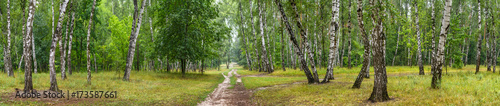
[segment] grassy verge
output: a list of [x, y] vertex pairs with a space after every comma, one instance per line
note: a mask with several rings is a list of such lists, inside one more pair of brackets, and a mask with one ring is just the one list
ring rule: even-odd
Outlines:
[[242, 80], [243, 84], [244, 82], [244, 87], [248, 89], [255, 89], [255, 88], [268, 86], [275, 85], [283, 84], [296, 82], [299, 81], [304, 81], [308, 80], [304, 77], [243, 77]]
[[[215, 87], [225, 78], [219, 73], [228, 72], [228, 69], [222, 69], [221, 71], [211, 70], [206, 71], [204, 75], [197, 73], [187, 73], [184, 77], [179, 73], [162, 73], [143, 71], [140, 72], [132, 71], [130, 82], [122, 81], [121, 77], [124, 73], [120, 71], [112, 72], [100, 72], [92, 74], [92, 85], [88, 85], [86, 81], [87, 73], [74, 73], [65, 80], [60, 80], [60, 74], [57, 75], [59, 88], [63, 90], [78, 91], [117, 91], [118, 99], [109, 99], [105, 101], [102, 101], [98, 104], [111, 105], [134, 105], [145, 104], [168, 105], [195, 105], [205, 99], [208, 94], [212, 92]], [[0, 73], [0, 95], [4, 96], [14, 92], [14, 88], [24, 89], [24, 80], [23, 73], [16, 73], [16, 78], [9, 77], [4, 73]], [[40, 73], [32, 75], [34, 88], [39, 91], [48, 89], [50, 85], [49, 82], [49, 73]], [[4, 104], [29, 104], [40, 105], [44, 103], [33, 101], [14, 101], [0, 100]]]
[[[426, 75], [422, 76], [413, 74], [418, 73], [418, 67], [387, 67], [388, 74], [393, 76], [388, 76], [388, 89], [389, 95], [393, 100], [386, 102], [377, 103], [376, 105], [494, 105], [500, 104], [500, 83], [500, 76], [498, 73], [486, 72], [486, 67], [481, 67], [481, 74], [474, 74], [475, 70], [475, 66], [470, 65], [461, 69], [448, 69], [449, 74], [443, 74], [442, 84], [442, 88], [437, 90], [430, 88], [431, 76], [426, 66]], [[343, 73], [340, 70], [340, 74], [336, 74], [336, 79], [326, 84], [298, 84], [280, 87], [273, 87], [268, 89], [255, 92], [253, 101], [259, 105], [375, 105], [366, 101], [370, 96], [373, 86], [373, 77], [369, 79], [364, 80], [360, 89], [350, 89], [359, 71], [354, 74], [349, 74], [350, 72]], [[256, 83], [259, 85], [251, 85], [254, 86], [264, 85], [266, 83]], [[247, 80], [244, 85], [249, 85]], [[406, 75], [410, 72], [412, 75]], [[401, 75], [400, 73], [406, 73]]]

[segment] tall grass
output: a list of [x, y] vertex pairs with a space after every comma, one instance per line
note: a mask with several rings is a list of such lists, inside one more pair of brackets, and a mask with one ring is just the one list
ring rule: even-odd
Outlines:
[[[104, 72], [92, 73], [92, 84], [88, 86], [86, 78], [88, 73], [74, 73], [65, 80], [60, 80], [60, 74], [57, 75], [59, 88], [64, 91], [70, 90], [70, 92], [77, 91], [117, 91], [118, 99], [105, 99], [98, 104], [115, 105], [129, 105], [133, 104], [137, 105], [142, 104], [171, 105], [195, 105], [199, 102], [203, 101], [223, 79], [220, 73], [224, 72], [228, 72], [229, 69], [221, 68], [222, 71], [210, 70], [206, 71], [204, 75], [197, 73], [188, 73], [184, 76], [179, 73], [163, 73], [144, 71], [132, 71], [130, 79], [130, 82], [123, 81], [122, 78], [123, 72]], [[24, 73], [16, 73], [16, 78], [9, 77], [4, 73], [0, 73], [0, 95], [4, 96], [14, 92], [14, 88], [24, 89]], [[33, 86], [37, 91], [48, 90], [49, 86], [50, 86], [48, 73], [39, 73], [37, 74], [33, 74]], [[8, 104], [36, 104], [41, 103], [34, 101], [19, 101], [9, 102], [6, 100], [0, 100]], [[83, 98], [81, 102], [85, 102]]]

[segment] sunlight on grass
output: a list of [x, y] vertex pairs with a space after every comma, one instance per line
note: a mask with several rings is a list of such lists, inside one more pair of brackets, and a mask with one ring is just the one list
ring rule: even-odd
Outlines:
[[[475, 73], [475, 66], [470, 65], [461, 69], [448, 69], [449, 74], [443, 74], [442, 88], [437, 90], [429, 88], [432, 76], [427, 73], [423, 76], [417, 75], [399, 75], [395, 73], [419, 73], [412, 70], [417, 68], [413, 68], [401, 66], [393, 67], [387, 67], [388, 75], [395, 74], [395, 76], [388, 76], [388, 89], [389, 95], [393, 100], [386, 102], [377, 103], [376, 105], [463, 105], [489, 105], [500, 104], [500, 85], [497, 83], [500, 82], [500, 75], [497, 73], [486, 72], [486, 68], [481, 67], [481, 73], [476, 75]], [[325, 84], [299, 84], [281, 87], [275, 87], [268, 89], [255, 92], [253, 101], [259, 105], [370, 105], [370, 103], [365, 101], [370, 97], [373, 85], [373, 78], [364, 80], [360, 89], [351, 89], [357, 74], [337, 75], [337, 79], [333, 80], [329, 83]]]
[[299, 81], [304, 81], [308, 80], [304, 77], [243, 77], [242, 80], [243, 84], [244, 82], [244, 87], [248, 89], [255, 89], [255, 88], [268, 86], [282, 84], [291, 83]]
[[[118, 99], [104, 99], [110, 101], [103, 101], [102, 104], [113, 105], [149, 104], [178, 105], [195, 105], [199, 102], [203, 101], [209, 93], [211, 93], [216, 86], [224, 79], [220, 73], [225, 72], [229, 70], [221, 67], [221, 71], [216, 71], [216, 69], [208, 70], [203, 75], [198, 73], [187, 73], [184, 77], [179, 73], [163, 73], [143, 71], [140, 72], [136, 71], [132, 71], [130, 80], [132, 81], [128, 82], [122, 81], [123, 72], [119, 71], [104, 72], [92, 73], [92, 85], [88, 85], [86, 78], [88, 73], [74, 73], [68, 76], [68, 79], [64, 80], [60, 80], [60, 76], [59, 72], [57, 78], [59, 88], [64, 91], [68, 90], [73, 91], [117, 91]], [[16, 78], [9, 77], [4, 73], [0, 73], [0, 95], [7, 95], [7, 93], [13, 93], [15, 88], [24, 89], [24, 73], [16, 73]], [[33, 79], [34, 89], [39, 91], [48, 89], [50, 85], [49, 80], [49, 73], [39, 73], [37, 74], [33, 74]], [[17, 101], [13, 104], [25, 104], [24, 102]]]

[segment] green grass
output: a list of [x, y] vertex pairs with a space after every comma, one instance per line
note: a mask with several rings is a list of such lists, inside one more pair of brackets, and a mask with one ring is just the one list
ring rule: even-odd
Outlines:
[[[138, 72], [133, 70], [131, 74], [130, 82], [122, 81], [123, 72], [100, 72], [92, 74], [92, 85], [88, 85], [86, 79], [88, 73], [74, 73], [65, 80], [60, 80], [60, 72], [57, 76], [57, 80], [59, 88], [64, 91], [68, 90], [73, 91], [89, 91], [93, 90], [102, 91], [117, 91], [118, 99], [102, 99], [110, 101], [101, 101], [97, 104], [112, 105], [137, 105], [141, 104], [152, 105], [195, 105], [205, 99], [208, 94], [212, 92], [215, 87], [225, 78], [219, 73], [226, 72], [229, 70], [221, 67], [221, 71], [215, 71], [216, 69], [207, 71], [202, 75], [198, 73], [187, 73], [183, 78], [181, 73], [161, 73], [144, 71]], [[15, 72], [16, 78], [9, 77], [4, 73], [0, 73], [0, 95], [7, 95], [7, 93], [13, 93], [15, 88], [24, 89], [24, 73], [19, 73]], [[36, 74], [33, 74], [33, 88], [39, 91], [48, 89], [50, 85], [48, 73], [40, 73]], [[24, 105], [28, 104], [43, 105], [43, 102], [17, 101], [12, 102], [5, 100], [0, 100], [3, 104]]]
[[291, 83], [299, 81], [303, 81], [308, 80], [304, 77], [243, 77], [242, 80], [243, 84], [244, 82], [244, 87], [248, 89], [255, 89], [255, 88], [268, 86], [282, 84]]
[[[500, 104], [500, 84], [500, 74], [497, 73], [487, 72], [485, 67], [481, 67], [481, 74], [474, 74], [475, 70], [475, 66], [470, 65], [461, 69], [448, 69], [449, 74], [443, 74], [441, 89], [430, 89], [431, 76], [426, 66], [426, 75], [422, 76], [416, 75], [418, 67], [406, 67], [402, 66], [392, 67], [387, 67], [388, 76], [388, 89], [389, 95], [393, 100], [386, 102], [382, 102], [375, 104], [378, 105], [496, 105]], [[341, 71], [336, 75], [336, 79], [326, 84], [296, 84], [287, 86], [273, 87], [268, 89], [256, 91], [253, 96], [253, 101], [259, 105], [375, 105], [370, 102], [366, 102], [370, 95], [373, 87], [373, 77], [369, 79], [364, 80], [360, 89], [351, 89], [358, 72], [347, 72]], [[256, 86], [264, 86], [269, 83], [250, 83], [251, 87]], [[247, 80], [244, 85], [249, 85]], [[302, 81], [306, 80], [304, 77]]]

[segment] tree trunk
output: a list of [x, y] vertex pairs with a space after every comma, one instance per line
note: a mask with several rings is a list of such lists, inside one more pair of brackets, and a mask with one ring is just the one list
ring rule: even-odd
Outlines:
[[[318, 83], [319, 83], [319, 80], [316, 68], [315, 69], [315, 64], [312, 52], [311, 53], [310, 45], [308, 41], [308, 36], [306, 32], [303, 28], [302, 24], [299, 19], [299, 14], [297, 9], [295, 0], [291, 0], [291, 3], [290, 1], [293, 10], [295, 11], [293, 12], [295, 16], [296, 24], [300, 31], [301, 37], [304, 41], [303, 41], [304, 43], [305, 53], [307, 53], [310, 61], [311, 67], [315, 82]], [[306, 64], [302, 66], [305, 68], [304, 69], [308, 68], [307, 65], [306, 61], [301, 62], [301, 64]]]
[[[25, 85], [24, 90], [25, 92], [34, 90], [33, 89], [32, 77], [31, 68], [31, 55], [30, 57], [32, 50], [31, 52], [32, 37], [34, 37], [30, 34], [32, 34], [33, 23], [35, 11], [36, 5], [35, 7], [36, 0], [30, 0], [29, 9], [26, 27], [26, 35], [24, 35], [24, 44], [23, 52], [27, 53], [26, 54], [25, 62], [25, 82], [24, 80]], [[10, 9], [8, 12], [8, 15], [10, 15]], [[10, 2], [10, 0], [8, 0], [8, 5]], [[10, 31], [9, 32], [10, 34]]]
[[262, 54], [263, 60], [265, 67], [265, 71], [266, 69], [268, 73], [271, 73], [272, 71], [268, 58], [268, 56], [266, 48], [265, 34], [264, 27], [265, 27], [264, 24], [265, 22], [263, 20], [263, 15], [266, 14], [262, 12], [264, 12], [262, 8], [264, 7], [262, 6], [258, 6], [259, 8], [259, 15], [261, 35], [261, 40]]
[[87, 41], [86, 48], [87, 64], [87, 80], [88, 84], [91, 84], [91, 56], [89, 47], [90, 45], [90, 40], [91, 28], [92, 24], [93, 14], [95, 10], [95, 8], [96, 0], [93, 0], [93, 4], [90, 16], [89, 23], [87, 31]]
[[397, 42], [394, 56], [393, 57], [392, 66], [394, 66], [396, 55], [397, 57], [398, 48], [399, 44], [400, 34], [399, 36], [400, 27], [398, 27], [398, 31], [396, 32], [397, 34], [397, 41], [395, 42]]
[[55, 58], [55, 52], [57, 44], [58, 41], [61, 35], [62, 27], [62, 23], [64, 19], [66, 10], [67, 4], [69, 1], [70, 0], [65, 0], [61, 3], [60, 7], [59, 20], [58, 20], [56, 29], [53, 34], [52, 36], [52, 40], [50, 50], [49, 64], [50, 74], [50, 81], [51, 85], [49, 90], [58, 92], [60, 91], [57, 85], [56, 75], [55, 68], [55, 62], [54, 64]]
[[435, 63], [433, 63], [432, 69], [433, 67], [435, 71], [433, 74], [432, 82], [431, 87], [435, 89], [436, 89], [440, 88], [442, 69], [442, 68], [444, 61], [443, 62], [444, 54], [445, 44], [447, 36], [447, 32], [449, 28], [450, 24], [450, 14], [452, 2], [452, 0], [445, 0], [445, 4], [442, 22], [442, 25], [440, 34], [439, 38], [440, 37], [438, 44], [438, 47], [435, 56], [438, 56], [434, 58]]
[[351, 10], [352, 12], [351, 5], [351, 1], [349, 1], [349, 5], [348, 10], [349, 10], [348, 17], [348, 25], [347, 23], [348, 31], [348, 59], [347, 57], [348, 63], [348, 68], [350, 69], [352, 68], [351, 61], [351, 49], [352, 43], [351, 45], [352, 40], [351, 29], [352, 31], [351, 26], [351, 12], [352, 14]]
[[[281, 12], [281, 17], [289, 33], [291, 42], [292, 42], [294, 47], [300, 50], [296, 50], [297, 55], [300, 57], [301, 65], [303, 68], [305, 74], [308, 80], [308, 83], [314, 83], [319, 82], [318, 78], [313, 77], [313, 76], [309, 70], [309, 69], [307, 66], [305, 58], [303, 55], [302, 51], [300, 51], [301, 49], [299, 46], [299, 44], [296, 39], [294, 34], [295, 34], [291, 26], [290, 25], [290, 21], [289, 23], [288, 18], [286, 15], [282, 5], [280, 1], [279, 0], [275, 0], [276, 5], [277, 4], [280, 14]], [[294, 1], [292, 1], [292, 6], [296, 9]], [[306, 34], [302, 31], [304, 30], [301, 30], [301, 35], [304, 36], [303, 34]], [[296, 19], [298, 16], [299, 15], [295, 14], [296, 16], [295, 15]], [[302, 25], [298, 24], [299, 28], [302, 27], [300, 26]], [[318, 74], [314, 75], [317, 76], [317, 75]], [[301, 22], [297, 22], [299, 23]]]
[[[390, 100], [387, 90], [387, 79], [385, 63], [385, 42], [386, 44], [385, 39], [386, 39], [385, 35], [383, 31], [382, 17], [386, 17], [384, 13], [379, 13], [380, 9], [382, 8], [383, 2], [378, 0], [375, 0], [370, 3], [374, 9], [372, 9], [372, 13], [375, 15], [371, 15], [373, 23], [377, 23], [372, 32], [373, 37], [372, 38], [374, 42], [373, 44], [373, 48], [374, 68], [375, 75], [373, 91], [369, 99], [370, 101], [375, 102], [381, 102], [385, 101]], [[376, 6], [374, 2], [376, 2]]]
[[[481, 50], [482, 38], [481, 33], [478, 33], [477, 47], [476, 60], [476, 72], [475, 72], [476, 74], [479, 73], [480, 66], [480, 62], [481, 58], [480, 60]], [[481, 5], [480, 0], [478, 0], [478, 25], [479, 23], [478, 28], [479, 26], [478, 30], [481, 30], [481, 14], [482, 10], [481, 9]]]
[[[497, 36], [499, 35], [495, 35], [495, 32], [497, 31], [493, 30], [492, 33], [493, 37], [492, 40], [493, 38], [492, 47], [492, 58], [491, 60], [492, 64], [490, 65], [493, 65], [493, 73], [495, 73], [496, 72], [497, 58], [498, 57], [497, 52], [498, 52], [496, 48], [497, 48], [497, 44], [498, 44], [496, 40], [499, 38]], [[491, 14], [491, 18], [494, 19], [495, 19], [493, 14], [492, 16]], [[495, 26], [495, 24], [496, 23], [492, 22], [492, 26]]]
[[227, 52], [229, 53], [226, 53], [227, 58], [226, 65], [227, 69], [229, 69], [229, 63], [230, 59], [229, 52], [231, 51], [228, 50]]
[[[74, 28], [75, 12], [70, 13], [73, 15], [71, 15], [72, 19], [71, 17], [71, 22], [70, 31], [68, 44], [67, 55], [66, 57], [67, 61], [68, 65], [67, 63], [68, 73], [70, 75], [72, 75], [72, 69], [71, 54], [72, 48], [73, 34]], [[36, 57], [35, 59], [35, 67], [36, 65]], [[72, 3], [71, 4], [72, 6]]]
[[[6, 35], [7, 44], [4, 44], [4, 67], [7, 72], [8, 76], [9, 76], [13, 77], [14, 75], [11, 58], [11, 30], [10, 26], [11, 22], [10, 13], [10, 0], [7, 0], [7, 37]], [[26, 88], [25, 86], [25, 90], [27, 90], [32, 90], [32, 83], [31, 86], [27, 89]], [[30, 78], [30, 82], [31, 84], [31, 80]], [[31, 72], [30, 75], [31, 77]]]
[[[60, 59], [61, 77], [61, 79], [64, 80], [66, 79], [66, 69], [65, 71], [66, 65], [65, 67], [66, 63], [66, 57], [65, 59], [66, 53], [66, 43], [68, 35], [68, 31], [70, 27], [70, 20], [68, 16], [68, 19], [66, 25], [65, 33], [65, 37], [63, 40], [62, 35], [58, 38], [60, 39], [59, 42]], [[70, 3], [68, 12], [71, 13], [72, 3]], [[69, 16], [69, 14], [67, 15]]]
[[244, 27], [243, 26], [247, 24], [243, 22], [245, 20], [243, 16], [243, 12], [241, 2], [241, 0], [239, 2], [239, 8], [241, 25], [240, 27], [243, 39], [242, 42], [243, 40], [243, 45], [245, 52], [245, 56], [247, 61], [247, 65], [250, 71], [252, 71], [252, 65], [249, 55], [248, 47], [246, 42], [248, 42], [248, 41], [245, 34], [244, 29]]
[[[129, 43], [129, 50], [128, 50], [126, 67], [124, 75], [123, 80], [128, 81], [129, 81], [130, 73], [132, 66], [133, 59], [135, 51], [137, 37], [138, 37], [141, 25], [142, 19], [142, 14], [143, 14], [146, 1], [147, 0], [143, 0], [141, 4], [141, 9], [139, 13], [134, 15], [135, 18], [134, 19], [132, 28]], [[137, 0], [134, 0], [135, 7], [137, 7]], [[136, 8], [135, 13], [137, 13], [138, 12]], [[137, 21], [135, 20], [136, 18], [137, 20]]]
[[417, 50], [418, 59], [419, 71], [419, 75], [425, 75], [423, 66], [422, 61], [422, 55], [421, 50], [422, 52], [420, 33], [419, 19], [418, 8], [418, 3], [416, 0], [414, 6], [415, 9], [416, 23], [415, 22], [416, 26], [417, 40], [418, 49]]
[[363, 15], [362, 3], [364, 2], [362, 0], [358, 0], [358, 7], [357, 11], [358, 15], [357, 19], [358, 21], [358, 27], [359, 27], [363, 42], [364, 48], [363, 60], [363, 64], [359, 74], [352, 88], [360, 88], [360, 87], [362, 83], [364, 75], [365, 76], [366, 72], [364, 72], [368, 67], [369, 69], [368, 65], [370, 61], [369, 57], [370, 53], [370, 43], [368, 35], [367, 36], [366, 32], [364, 28]]
[[255, 31], [255, 28], [253, 16], [253, 4], [252, 0], [249, 0], [250, 8], [250, 16], [252, 31], [252, 36], [256, 37], [253, 40], [254, 43], [255, 57], [257, 61], [256, 60], [257, 64], [256, 67], [258, 68], [259, 72], [262, 71], [260, 59], [260, 57], [257, 47], [258, 42], [257, 41], [257, 35]]
[[[285, 62], [286, 64], [285, 59], [285, 45], [284, 38], [285, 40], [284, 35], [284, 29], [281, 29], [280, 27], [281, 33], [281, 41], [280, 39], [281, 45], [281, 62], [283, 71], [286, 71], [286, 67]], [[281, 22], [280, 26], [282, 27], [283, 25]]]
[[[432, 65], [436, 64], [435, 63], [435, 61], [434, 61], [437, 55], [436, 54], [437, 48], [436, 50], [435, 43], [435, 9], [434, 4], [435, 6], [435, 1], [433, 0], [431, 0], [431, 4], [432, 2], [431, 7], [432, 11], [431, 15], [432, 25], [432, 39], [431, 43], [432, 53], [431, 58], [434, 58], [431, 61], [431, 65]], [[435, 70], [436, 69], [432, 66], [431, 69], [431, 74], [434, 74]]]
[[[488, 26], [488, 12], [489, 14], [488, 9], [486, 6], [485, 11], [485, 22], [484, 27], [485, 25], [483, 32], [485, 37], [486, 55], [485, 66], [487, 67], [487, 71], [491, 71], [491, 54], [490, 45], [491, 37]], [[487, 4], [488, 4], [487, 0], [486, 3]]]
[[[38, 72], [37, 68], [38, 68], [37, 64], [35, 46], [35, 41], [34, 34], [32, 32], [31, 30], [31, 32], [27, 32], [27, 33], [31, 33], [32, 42], [31, 40], [32, 44], [32, 57], [34, 61], [34, 65], [33, 70], [34, 68], [34, 73], [37, 73]], [[33, 20], [35, 17], [35, 15], [33, 15]], [[36, 0], [32, 1], [36, 3]], [[35, 3], [34, 5], [36, 5]]]
[[329, 31], [330, 38], [329, 55], [328, 59], [327, 72], [322, 82], [323, 83], [329, 82], [329, 80], [334, 79], [333, 72], [334, 64], [334, 60], [336, 53], [335, 51], [336, 49], [335, 43], [337, 42], [337, 34], [339, 26], [338, 20], [339, 22], [339, 4], [340, 6], [339, 0], [332, 0], [332, 16]]

